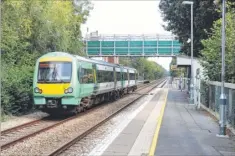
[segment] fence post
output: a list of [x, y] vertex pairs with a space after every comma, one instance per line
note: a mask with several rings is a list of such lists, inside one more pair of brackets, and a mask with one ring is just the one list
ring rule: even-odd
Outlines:
[[208, 85], [209, 85], [208, 89], [209, 87], [209, 100], [208, 98], [209, 104], [209, 108], [213, 110], [211, 105], [212, 103], [212, 98], [211, 100], [212, 94], [212, 87], [209, 83]]
[[[233, 126], [235, 124], [233, 122], [235, 121], [232, 121], [234, 117], [233, 116], [235, 112], [233, 112], [233, 102], [232, 104], [233, 100], [232, 93], [232, 89], [229, 89], [229, 93], [228, 106], [228, 118], [231, 122]], [[231, 117], [232, 120], [230, 120]], [[229, 121], [227, 120], [226, 120], [227, 122]]]
[[218, 99], [219, 95], [219, 92], [218, 94], [219, 89], [217, 88], [220, 87], [215, 85], [215, 97], [214, 95], [215, 101], [215, 109], [214, 107], [215, 111], [215, 112], [219, 113], [220, 106], [219, 105], [219, 97]]
[[195, 100], [196, 103], [194, 104], [197, 104], [197, 108], [200, 109], [200, 71], [199, 67], [196, 71], [196, 74], [195, 79], [196, 77], [195, 89], [196, 93], [195, 91], [196, 97], [195, 95], [196, 102]]
[[198, 80], [198, 109], [200, 109], [201, 101], [201, 96], [200, 89], [201, 79], [199, 74], [198, 77], [199, 75]]

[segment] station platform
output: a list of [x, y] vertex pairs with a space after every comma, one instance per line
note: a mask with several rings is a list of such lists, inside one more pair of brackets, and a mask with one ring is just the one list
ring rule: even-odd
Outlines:
[[165, 88], [157, 88], [152, 92], [152, 96], [144, 107], [131, 121], [122, 131], [100, 154], [104, 156], [117, 155], [122, 156], [126, 155], [133, 156], [143, 156], [147, 155], [166, 156], [172, 155], [183, 156], [189, 155], [194, 156], [216, 156], [218, 155], [235, 156], [235, 138], [221, 138], [216, 136], [219, 129], [218, 124], [214, 119], [210, 117], [206, 111], [196, 110], [194, 106], [190, 105], [187, 100], [188, 96], [186, 92], [182, 92], [171, 87], [171, 85], [166, 85]]
[[194, 106], [189, 104], [187, 99], [188, 95], [184, 92], [181, 92], [175, 89], [170, 89], [168, 95], [167, 102], [158, 138], [157, 144], [153, 155], [162, 156], [166, 155], [183, 156], [189, 156], [187, 155], [200, 156], [235, 156], [235, 138], [231, 137], [229, 138], [223, 137], [217, 137], [219, 130], [219, 126], [217, 122], [204, 110], [196, 110]]

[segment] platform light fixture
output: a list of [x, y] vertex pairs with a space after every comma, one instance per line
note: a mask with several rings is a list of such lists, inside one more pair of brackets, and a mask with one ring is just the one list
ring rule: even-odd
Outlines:
[[191, 5], [191, 40], [190, 38], [191, 46], [191, 77], [190, 92], [190, 99], [191, 103], [193, 103], [194, 105], [195, 98], [193, 98], [194, 94], [194, 81], [193, 66], [193, 6], [194, 2], [190, 1], [183, 1], [182, 4], [185, 5]]

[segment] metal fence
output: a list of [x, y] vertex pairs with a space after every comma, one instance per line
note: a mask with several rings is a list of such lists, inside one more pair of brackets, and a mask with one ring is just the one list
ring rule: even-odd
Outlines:
[[[208, 108], [215, 113], [218, 113], [219, 115], [220, 103], [221, 84], [221, 82], [208, 81], [210, 82], [202, 81], [200, 83], [200, 101], [204, 106]], [[225, 92], [227, 101], [226, 110], [226, 115], [227, 123], [233, 127], [234, 129], [235, 127], [235, 84], [229, 83], [225, 83]]]
[[[182, 85], [181, 83], [182, 90], [184, 90], [189, 91], [190, 81], [190, 79], [184, 77], [183, 79], [182, 77]], [[172, 78], [170, 82], [171, 85], [172, 83], [172, 87], [178, 89], [179, 89], [180, 79], [179, 77], [175, 77], [177, 78]]]

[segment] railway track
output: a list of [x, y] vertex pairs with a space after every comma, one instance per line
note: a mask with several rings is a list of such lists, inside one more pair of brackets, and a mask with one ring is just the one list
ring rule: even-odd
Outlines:
[[[143, 94], [141, 95], [137, 98], [131, 102], [108, 117], [103, 120], [92, 127], [90, 128], [86, 131], [75, 138], [66, 143], [49, 154], [51, 156], [55, 156], [60, 154], [64, 152], [72, 146], [74, 145], [89, 134], [95, 130], [99, 127], [103, 125], [104, 123], [108, 121], [116, 115], [132, 104], [137, 101], [145, 95], [147, 94]], [[166, 84], [167, 80], [165, 79], [163, 80], [162, 80], [158, 83], [149, 89], [148, 92], [149, 92], [158, 86], [161, 88]], [[148, 87], [150, 86], [149, 84]], [[153, 85], [152, 83], [151, 85]]]
[[[1, 135], [6, 135], [8, 133], [19, 130], [25, 128], [29, 126], [31, 126], [38, 123], [42, 120], [45, 120], [49, 117], [46, 117], [39, 119], [28, 122], [14, 127], [6, 129], [6, 130], [1, 131]], [[138, 84], [138, 88], [135, 92], [149, 86], [150, 85], [158, 81], [156, 80], [153, 81], [147, 84], [141, 83]]]
[[[52, 120], [52, 118], [51, 117], [47, 117], [37, 120], [32, 121], [15, 127], [8, 129], [5, 130], [1, 132], [1, 140], [0, 142], [1, 146], [1, 150], [4, 150], [15, 144], [23, 141], [38, 134], [46, 131], [62, 124], [66, 122], [74, 119], [89, 112], [95, 110], [93, 109], [98, 109], [99, 106], [101, 106], [100, 104], [92, 109], [90, 109], [75, 116], [65, 118], [61, 119], [57, 118]], [[147, 84], [143, 84], [134, 92], [147, 88], [157, 82], [155, 81], [152, 82]], [[162, 79], [158, 80], [158, 81], [162, 82]], [[135, 100], [135, 101], [139, 99], [140, 97], [139, 98]], [[143, 95], [141, 97], [145, 95], [143, 93]], [[125, 97], [129, 95], [124, 96]], [[134, 102], [133, 100], [132, 104]]]
[[1, 150], [3, 150], [11, 146], [28, 138], [36, 135], [52, 128], [64, 123], [77, 117], [78, 116], [75, 116], [71, 117], [63, 119], [53, 119], [53, 120], [49, 117], [44, 118], [40, 120], [33, 121], [19, 126], [15, 127], [5, 131], [4, 130], [2, 134], [1, 132]]

